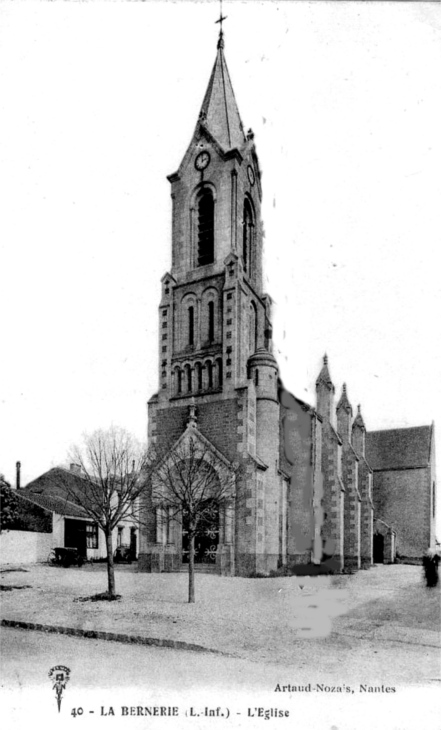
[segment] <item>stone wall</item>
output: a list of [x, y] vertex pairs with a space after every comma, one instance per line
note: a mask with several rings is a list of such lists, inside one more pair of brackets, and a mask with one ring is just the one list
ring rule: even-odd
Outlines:
[[421, 558], [424, 553], [430, 545], [431, 499], [431, 476], [429, 468], [405, 469], [398, 471], [374, 471], [373, 495], [375, 514], [392, 526], [396, 532], [397, 540], [396, 550], [400, 558]]

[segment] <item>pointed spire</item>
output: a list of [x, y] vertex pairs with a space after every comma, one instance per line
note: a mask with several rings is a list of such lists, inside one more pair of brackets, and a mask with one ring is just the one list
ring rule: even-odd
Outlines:
[[357, 414], [353, 422], [352, 427], [352, 443], [354, 448], [357, 453], [365, 457], [366, 430], [363, 418], [361, 414], [361, 408], [358, 404]]
[[222, 26], [222, 21], [226, 19], [221, 15], [217, 22], [220, 22], [220, 31], [217, 46], [217, 55], [199, 116], [199, 121], [203, 123], [206, 128], [225, 151], [243, 146], [246, 141], [243, 127], [223, 52], [224, 46], [224, 40]]
[[337, 411], [342, 408], [344, 408], [348, 413], [352, 413], [352, 408], [349, 401], [347, 394], [346, 382], [345, 384], [344, 382], [342, 390], [342, 394], [339, 401], [337, 405]]
[[361, 407], [359, 404], [357, 407], [357, 414], [354, 420], [353, 424], [353, 428], [358, 427], [365, 430], [365, 426], [363, 418], [361, 414]]
[[352, 409], [347, 394], [346, 384], [343, 384], [342, 393], [336, 409], [337, 421], [337, 430], [343, 442], [344, 447], [347, 443], [351, 443], [351, 431]]
[[325, 353], [323, 360], [323, 365], [316, 382], [317, 402], [317, 410], [320, 415], [332, 424], [334, 423], [335, 416], [334, 407], [334, 397], [335, 389], [331, 379], [328, 367], [328, 358]]
[[326, 353], [323, 358], [323, 365], [316, 382], [316, 387], [321, 383], [325, 384], [329, 389], [333, 389], [333, 384], [330, 375], [328, 367], [328, 358]]

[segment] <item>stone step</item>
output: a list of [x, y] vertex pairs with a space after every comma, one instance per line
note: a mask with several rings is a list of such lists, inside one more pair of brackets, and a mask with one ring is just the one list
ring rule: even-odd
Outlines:
[[[202, 573], [217, 573], [217, 566], [214, 564], [208, 564], [196, 563], [194, 567], [195, 567], [195, 572]], [[188, 573], [188, 564], [182, 564], [180, 568], [180, 572]]]

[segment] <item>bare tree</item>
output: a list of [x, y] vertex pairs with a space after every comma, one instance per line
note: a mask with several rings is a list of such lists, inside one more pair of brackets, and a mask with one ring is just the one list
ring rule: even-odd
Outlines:
[[114, 598], [116, 594], [113, 553], [112, 533], [119, 523], [136, 508], [136, 503], [145, 486], [145, 480], [148, 475], [151, 461], [146, 450], [126, 431], [120, 428], [112, 427], [107, 430], [99, 430], [84, 436], [83, 445], [71, 447], [70, 457], [81, 469], [81, 474], [85, 488], [69, 488], [67, 498], [84, 509], [88, 516], [96, 522], [104, 533], [106, 542], [108, 586], [108, 598]]
[[190, 434], [164, 455], [156, 459], [156, 463], [151, 476], [151, 502], [165, 524], [174, 521], [179, 522], [187, 533], [188, 549], [188, 573], [189, 577], [188, 592], [188, 603], [195, 603], [195, 540], [207, 526], [214, 512], [218, 512], [221, 508], [232, 504], [235, 497], [235, 484], [237, 473], [237, 467], [231, 467], [225, 459], [221, 460], [205, 440]]

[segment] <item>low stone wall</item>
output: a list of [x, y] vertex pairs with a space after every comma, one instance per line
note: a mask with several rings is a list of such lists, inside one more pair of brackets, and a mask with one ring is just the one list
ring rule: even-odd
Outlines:
[[46, 561], [53, 544], [53, 537], [52, 533], [31, 532], [15, 530], [7, 530], [0, 533], [0, 565], [13, 564], [28, 564]]

